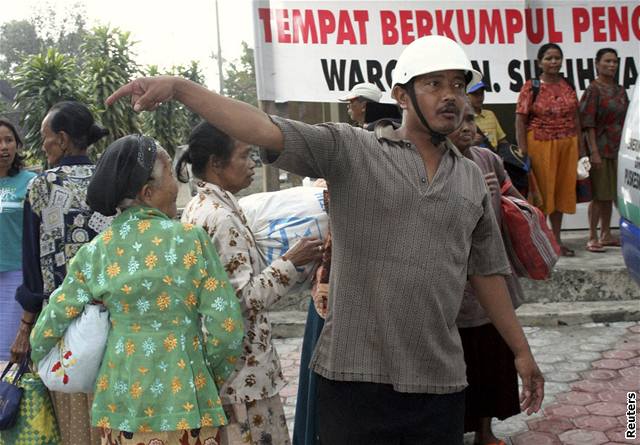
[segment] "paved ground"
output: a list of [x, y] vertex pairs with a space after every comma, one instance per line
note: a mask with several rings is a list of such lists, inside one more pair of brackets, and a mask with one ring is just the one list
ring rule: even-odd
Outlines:
[[[640, 386], [640, 323], [635, 322], [597, 323], [560, 327], [524, 327], [535, 356], [545, 375], [546, 381], [546, 395], [542, 412], [528, 417], [522, 414], [504, 421], [494, 421], [494, 432], [509, 445], [621, 445], [640, 444], [640, 440], [626, 440], [623, 436], [626, 430], [627, 414], [626, 400], [628, 392], [635, 391], [637, 397]], [[281, 392], [290, 429], [293, 429], [302, 338], [288, 338], [275, 341], [283, 367], [283, 371], [290, 383]], [[473, 435], [467, 435], [465, 444], [473, 444]]]
[[[497, 436], [504, 438], [508, 445], [540, 445], [544, 444], [595, 445], [640, 444], [640, 440], [625, 440], [627, 406], [626, 402], [627, 392], [640, 390], [640, 323], [592, 324], [565, 327], [530, 327], [525, 330], [535, 356], [546, 376], [546, 395], [542, 412], [529, 417], [522, 414], [502, 422], [495, 420], [494, 429]], [[275, 340], [285, 373], [290, 383], [281, 393], [284, 401], [286, 414], [292, 431], [296, 400], [299, 363], [302, 339], [298, 338]], [[467, 435], [465, 443], [472, 444], [473, 435]]]

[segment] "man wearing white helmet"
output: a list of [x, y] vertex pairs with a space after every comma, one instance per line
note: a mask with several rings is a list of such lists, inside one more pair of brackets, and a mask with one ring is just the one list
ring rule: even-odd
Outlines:
[[516, 367], [523, 383], [522, 409], [531, 414], [540, 408], [545, 384], [511, 304], [503, 277], [511, 272], [482, 173], [445, 138], [459, 126], [467, 85], [480, 79], [458, 43], [444, 37], [430, 36], [417, 39], [403, 51], [396, 68], [392, 94], [404, 112], [401, 127], [383, 126], [371, 132], [345, 124], [310, 125], [269, 115], [251, 106], [218, 95], [184, 79], [162, 77], [136, 80], [122, 87], [106, 101], [109, 105], [122, 96], [131, 96], [135, 111], [154, 108], [173, 97], [231, 136], [266, 148], [265, 161], [302, 176], [323, 177], [330, 183], [333, 252], [328, 315], [310, 366], [318, 375], [318, 429], [322, 443], [331, 445], [354, 444], [434, 444], [461, 445], [463, 440], [464, 392], [466, 385], [464, 357], [455, 321], [468, 277], [485, 311], [514, 353]]
[[376, 85], [372, 83], [364, 82], [354, 86], [348, 94], [340, 98], [339, 101], [347, 103], [347, 111], [350, 118], [360, 126], [364, 127], [366, 123], [365, 118], [367, 106], [368, 102], [373, 102], [377, 103], [381, 100], [382, 93]]

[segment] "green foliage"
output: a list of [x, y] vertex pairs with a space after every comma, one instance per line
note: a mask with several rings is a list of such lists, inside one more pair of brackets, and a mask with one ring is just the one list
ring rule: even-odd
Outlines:
[[87, 35], [81, 47], [81, 54], [83, 59], [82, 72], [83, 87], [86, 96], [91, 98], [90, 105], [95, 117], [110, 133], [110, 137], [104, 139], [97, 144], [92, 151], [92, 155], [96, 156], [104, 150], [109, 142], [126, 135], [139, 132], [139, 126], [138, 117], [129, 104], [125, 101], [119, 101], [112, 106], [106, 108], [105, 101], [108, 96], [121, 86], [129, 82], [139, 71], [138, 66], [133, 58], [132, 47], [135, 43], [130, 40], [130, 33], [121, 31], [117, 28], [97, 27]]
[[[177, 75], [188, 79], [199, 84], [204, 85], [205, 81], [204, 75], [202, 73], [199, 65], [197, 61], [192, 61], [190, 65], [186, 68], [181, 66], [177, 67]], [[187, 109], [186, 108], [187, 119], [189, 130], [195, 126], [195, 125], [201, 121], [201, 117]]]
[[35, 25], [27, 20], [14, 20], [4, 23], [0, 28], [0, 71], [5, 79], [11, 71], [25, 56], [35, 54], [39, 52], [43, 46], [43, 41], [37, 36]]
[[75, 60], [71, 57], [60, 53], [51, 47], [45, 53], [29, 56], [15, 71], [12, 83], [17, 90], [14, 107], [22, 112], [22, 118], [21, 125], [25, 133], [24, 137], [27, 156], [42, 160], [43, 158], [39, 133], [42, 121], [50, 107], [61, 100], [84, 100], [80, 86], [81, 84]]
[[80, 55], [80, 47], [87, 33], [86, 26], [86, 10], [82, 4], [78, 3], [62, 8], [58, 5], [51, 3], [41, 3], [28, 20], [15, 20], [9, 21], [0, 26], [0, 75], [6, 79], [14, 68], [18, 66], [25, 57], [40, 53], [47, 48], [54, 48], [59, 52], [77, 57]]
[[254, 50], [247, 45], [243, 40], [242, 45], [242, 55], [238, 61], [228, 63], [224, 83], [225, 95], [244, 102], [257, 106], [257, 93], [255, 72], [254, 65]]
[[[177, 101], [170, 101], [162, 104], [155, 110], [151, 112], [146, 112], [142, 114], [142, 125], [144, 134], [154, 137], [169, 153], [173, 157], [178, 146], [186, 144], [191, 128], [201, 119], [197, 115], [193, 113]], [[165, 72], [161, 73], [157, 66], [150, 66], [146, 74], [149, 76], [155, 76], [163, 74], [181, 76], [202, 84], [204, 79], [197, 62], [192, 62], [189, 67], [175, 66]]]
[[50, 1], [45, 1], [39, 3], [29, 20], [35, 27], [44, 47], [55, 47], [59, 52], [73, 56], [79, 59], [81, 52], [80, 47], [89, 31], [86, 28], [86, 8], [82, 2], [77, 2], [73, 4], [60, 5], [60, 2]]
[[[177, 101], [171, 101], [163, 104], [154, 111], [136, 115], [127, 100], [120, 101], [109, 107], [105, 106], [105, 99], [119, 87], [138, 75], [143, 73], [135, 61], [132, 49], [135, 44], [131, 39], [130, 33], [104, 26], [98, 27], [88, 32], [84, 31], [84, 14], [70, 15], [72, 22], [64, 21], [46, 29], [40, 41], [55, 42], [59, 46], [66, 45], [71, 48], [76, 38], [82, 34], [82, 43], [75, 57], [64, 54], [59, 50], [51, 47], [41, 53], [28, 56], [15, 67], [10, 80], [17, 91], [14, 107], [23, 115], [20, 124], [24, 130], [26, 151], [33, 161], [41, 161], [43, 157], [39, 132], [42, 120], [51, 106], [61, 100], [80, 100], [92, 110], [97, 122], [109, 130], [110, 137], [105, 138], [94, 146], [91, 155], [96, 158], [110, 142], [125, 135], [142, 131], [155, 138], [173, 155], [178, 146], [186, 143], [190, 129], [201, 119]], [[187, 66], [175, 66], [161, 74], [182, 76], [200, 84], [204, 84], [204, 77], [196, 61]], [[147, 75], [161, 75], [157, 67], [153, 66], [145, 70]], [[67, 35], [70, 28], [72, 36]]]

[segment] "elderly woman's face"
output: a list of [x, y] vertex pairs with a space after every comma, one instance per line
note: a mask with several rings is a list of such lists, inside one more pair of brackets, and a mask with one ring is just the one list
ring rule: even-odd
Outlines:
[[236, 141], [234, 149], [228, 162], [221, 170], [219, 174], [220, 186], [231, 193], [237, 193], [252, 184], [254, 173], [255, 163], [250, 156], [251, 146], [243, 142]]
[[173, 173], [171, 166], [171, 159], [165, 150], [159, 149], [157, 153], [157, 162], [160, 162], [162, 166], [162, 173], [160, 177], [154, 178], [149, 192], [149, 196], [147, 204], [158, 209], [171, 218], [175, 217], [177, 213], [177, 208], [176, 203], [178, 192], [178, 185]]
[[459, 128], [448, 136], [450, 140], [461, 152], [466, 153], [473, 144], [477, 129], [475, 121], [475, 114], [470, 102], [467, 102], [464, 107], [463, 112], [463, 119]]

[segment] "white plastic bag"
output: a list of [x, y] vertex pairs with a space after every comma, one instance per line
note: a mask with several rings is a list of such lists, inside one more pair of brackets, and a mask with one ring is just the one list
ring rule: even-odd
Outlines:
[[[254, 194], [243, 198], [238, 201], [247, 219], [249, 226], [254, 234], [258, 248], [261, 252], [265, 261], [265, 265], [269, 265], [276, 259], [280, 257], [299, 239], [303, 237], [314, 237], [324, 240], [327, 235], [329, 222], [328, 216], [324, 207], [323, 188], [317, 187], [296, 187], [279, 191]], [[300, 291], [310, 288], [313, 274], [317, 263], [313, 263], [297, 268], [301, 273], [297, 284], [290, 292]]]
[[583, 180], [588, 178], [589, 176], [589, 172], [591, 168], [591, 165], [588, 157], [583, 157], [578, 160], [577, 169], [577, 179], [579, 180]]
[[109, 329], [109, 314], [105, 306], [93, 304], [85, 306], [83, 314], [72, 321], [62, 338], [38, 364], [38, 373], [45, 385], [52, 391], [68, 393], [94, 393], [97, 376], [106, 346]]

